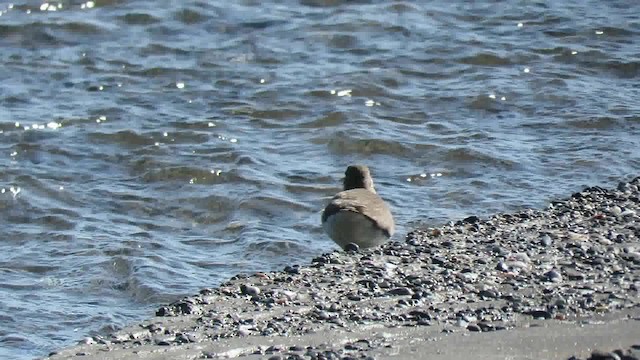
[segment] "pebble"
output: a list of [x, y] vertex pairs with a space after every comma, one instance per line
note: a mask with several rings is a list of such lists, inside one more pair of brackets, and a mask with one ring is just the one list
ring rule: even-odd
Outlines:
[[160, 337], [153, 340], [156, 345], [163, 346], [170, 346], [175, 339], [175, 338]]
[[550, 246], [552, 243], [553, 242], [551, 237], [547, 234], [542, 234], [544, 235], [540, 236], [540, 241], [543, 246]]
[[255, 296], [260, 295], [261, 291], [259, 287], [248, 284], [244, 284], [240, 286], [240, 292], [244, 295]]
[[581, 272], [571, 267], [566, 267], [562, 269], [564, 273], [569, 280], [583, 280], [585, 279], [585, 275]]
[[621, 360], [620, 356], [614, 352], [604, 352], [596, 350], [591, 355], [588, 359], [589, 360]]
[[557, 283], [564, 281], [562, 276], [559, 272], [554, 269], [555, 270], [551, 270], [546, 273], [545, 274], [546, 279], [549, 281]]
[[86, 345], [94, 344], [95, 342], [93, 338], [91, 337], [86, 337], [79, 341], [80, 344], [88, 344]]
[[611, 214], [615, 216], [620, 216], [622, 213], [622, 209], [618, 206], [614, 206], [610, 208], [610, 210]]
[[344, 249], [347, 252], [358, 252], [360, 251], [360, 247], [356, 244], [354, 243], [350, 243], [346, 245]]
[[476, 324], [470, 324], [467, 326], [467, 330], [474, 332], [480, 332], [483, 330]]
[[410, 288], [406, 287], [400, 287], [392, 289], [388, 293], [391, 295], [412, 295], [413, 293], [413, 292]]
[[496, 266], [496, 269], [500, 271], [506, 272], [509, 271], [509, 266], [504, 263], [505, 262], [500, 261]]

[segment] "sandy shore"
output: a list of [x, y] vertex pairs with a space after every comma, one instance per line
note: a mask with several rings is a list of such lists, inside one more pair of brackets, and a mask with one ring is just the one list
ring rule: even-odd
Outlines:
[[334, 252], [315, 258], [310, 265], [288, 267], [280, 272], [238, 276], [214, 289], [204, 289], [199, 294], [159, 308], [155, 317], [109, 336], [87, 338], [77, 345], [51, 354], [50, 359], [193, 359], [212, 358], [281, 359], [570, 359], [640, 359], [640, 177], [613, 189], [589, 188], [564, 200], [552, 202], [546, 210], [527, 210], [512, 214], [499, 214], [487, 219], [472, 217], [435, 229], [424, 229], [411, 232], [403, 242], [393, 242], [376, 249], [356, 253]]

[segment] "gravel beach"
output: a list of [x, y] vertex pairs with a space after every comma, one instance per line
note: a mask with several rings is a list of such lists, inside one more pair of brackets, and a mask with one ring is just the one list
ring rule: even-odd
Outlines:
[[482, 219], [474, 216], [436, 228], [414, 230], [401, 242], [391, 242], [378, 248], [356, 252], [335, 251], [316, 258], [309, 265], [292, 265], [279, 272], [237, 276], [213, 289], [204, 289], [198, 294], [159, 308], [153, 318], [104, 337], [90, 337], [75, 346], [50, 354], [49, 359], [194, 359], [217, 358], [276, 359], [469, 359], [640, 359], [640, 177], [612, 189], [590, 187], [563, 200], [552, 201], [546, 210], [529, 210]]

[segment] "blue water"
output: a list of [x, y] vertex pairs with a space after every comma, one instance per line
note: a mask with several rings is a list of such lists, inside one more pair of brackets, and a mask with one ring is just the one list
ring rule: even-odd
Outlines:
[[640, 173], [640, 3], [633, 1], [534, 2], [526, 1], [492, 1], [483, 3], [321, 0], [241, 1], [97, 1], [24, 2], [0, 3], [0, 226], [0, 359], [23, 359], [41, 356], [95, 332], [106, 332], [153, 315], [157, 305], [217, 284], [239, 272], [278, 270], [289, 263], [307, 264], [313, 256], [337, 248], [319, 229], [320, 212], [330, 195], [337, 190], [346, 165], [361, 162], [371, 167], [378, 191], [392, 205], [398, 227], [397, 241], [412, 227], [434, 225], [473, 214], [483, 215], [526, 207], [543, 207], [552, 198], [565, 196], [586, 185], [610, 186]]

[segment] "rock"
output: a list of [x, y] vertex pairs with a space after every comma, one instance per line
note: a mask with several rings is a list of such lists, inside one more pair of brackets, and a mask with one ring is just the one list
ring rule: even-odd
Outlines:
[[467, 326], [467, 330], [475, 332], [479, 332], [483, 330], [478, 325], [474, 324], [470, 324]]
[[586, 360], [621, 360], [620, 356], [614, 352], [604, 352], [597, 350], [591, 353], [591, 356]]
[[470, 216], [462, 220], [463, 223], [472, 224], [476, 223], [480, 220], [479, 217], [475, 216]]
[[615, 216], [620, 216], [622, 213], [622, 209], [618, 206], [614, 206], [609, 209], [611, 214]]
[[175, 339], [176, 338], [162, 337], [156, 337], [158, 338], [154, 338], [154, 342], [156, 345], [163, 346], [170, 346], [173, 342]]
[[260, 295], [261, 291], [259, 287], [248, 284], [244, 284], [240, 286], [240, 293], [244, 295], [255, 296]]
[[530, 310], [532, 311], [525, 312], [525, 314], [530, 315], [535, 318], [538, 319], [550, 319], [553, 317], [551, 313], [549, 311], [545, 310]]
[[558, 283], [563, 281], [562, 275], [557, 271], [554, 269], [553, 269], [544, 274], [546, 279], [549, 281]]
[[478, 294], [481, 298], [494, 299], [499, 297], [500, 296], [499, 292], [494, 289], [486, 289], [478, 292]]
[[504, 262], [500, 261], [496, 266], [496, 270], [503, 271], [501, 272], [505, 272], [509, 271], [509, 267]]
[[571, 267], [566, 267], [562, 269], [564, 273], [569, 280], [581, 280], [585, 279], [585, 275], [581, 272]]
[[431, 256], [431, 261], [433, 264], [440, 265], [440, 266], [444, 265], [447, 261], [445, 258], [438, 256], [433, 256], [432, 258]]
[[353, 243], [348, 243], [344, 248], [345, 251], [348, 252], [352, 253], [359, 252], [360, 250], [360, 248], [357, 244]]
[[542, 234], [539, 238], [540, 242], [543, 246], [547, 246], [547, 247], [551, 245], [553, 241], [552, 242], [552, 238], [548, 235], [550, 234]]
[[388, 294], [393, 295], [401, 295], [399, 296], [406, 295], [411, 295], [414, 293], [413, 292], [410, 288], [404, 287], [399, 287], [388, 291]]

